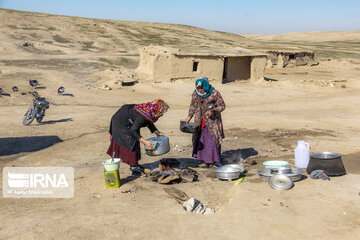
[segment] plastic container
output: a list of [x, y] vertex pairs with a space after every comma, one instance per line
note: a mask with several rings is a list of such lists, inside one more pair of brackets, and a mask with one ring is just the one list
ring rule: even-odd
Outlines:
[[283, 168], [287, 167], [288, 163], [287, 161], [273, 160], [275, 161], [267, 161], [263, 162], [263, 165], [267, 168]]
[[106, 171], [115, 171], [119, 169], [121, 160], [120, 158], [114, 158], [113, 164], [112, 162], [111, 164], [112, 160], [113, 159], [108, 159], [103, 161], [102, 164], [103, 164]]
[[309, 163], [310, 156], [309, 151], [309, 145], [307, 142], [303, 141], [298, 141], [298, 145], [295, 149], [295, 166], [298, 168], [307, 168], [307, 167]]

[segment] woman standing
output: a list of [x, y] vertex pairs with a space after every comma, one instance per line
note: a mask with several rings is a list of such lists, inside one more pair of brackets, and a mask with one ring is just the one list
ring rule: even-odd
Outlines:
[[137, 163], [141, 159], [140, 142], [144, 144], [146, 148], [151, 150], [153, 149], [152, 142], [145, 140], [140, 134], [140, 128], [144, 127], [148, 127], [151, 132], [159, 135], [160, 133], [154, 124], [168, 109], [170, 107], [162, 100], [154, 100], [156, 101], [136, 105], [134, 104], [123, 105], [112, 117], [109, 132], [111, 136], [111, 143], [107, 152], [111, 157], [115, 151], [115, 157], [130, 165], [130, 169], [134, 172], [139, 172], [143, 171], [143, 167]]
[[197, 79], [194, 92], [192, 94], [191, 104], [190, 104], [188, 116], [185, 121], [189, 122], [194, 115], [194, 122], [199, 125], [199, 132], [193, 134], [193, 156], [203, 162], [202, 166], [210, 166], [212, 165], [221, 166], [221, 148], [222, 140], [224, 137], [223, 127], [221, 113], [226, 107], [222, 97], [220, 93], [210, 85], [206, 76], [201, 78]]

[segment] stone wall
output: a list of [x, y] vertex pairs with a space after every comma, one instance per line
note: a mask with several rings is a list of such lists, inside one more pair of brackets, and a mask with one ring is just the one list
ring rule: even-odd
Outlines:
[[316, 57], [314, 52], [304, 51], [305, 52], [277, 51], [265, 51], [265, 53], [269, 55], [268, 56], [269, 60], [267, 64], [267, 67], [281, 68], [287, 68], [287, 67], [291, 68], [299, 66], [313, 66], [318, 64], [319, 63]]

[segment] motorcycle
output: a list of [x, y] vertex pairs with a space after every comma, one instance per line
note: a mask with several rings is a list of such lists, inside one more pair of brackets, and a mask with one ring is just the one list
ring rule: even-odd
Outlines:
[[39, 95], [35, 95], [33, 94], [34, 97], [32, 105], [28, 110], [25, 115], [23, 121], [23, 125], [25, 125], [26, 126], [31, 124], [34, 119], [39, 123], [41, 123], [42, 120], [45, 115], [45, 110], [49, 108], [50, 102], [45, 98], [40, 97]]

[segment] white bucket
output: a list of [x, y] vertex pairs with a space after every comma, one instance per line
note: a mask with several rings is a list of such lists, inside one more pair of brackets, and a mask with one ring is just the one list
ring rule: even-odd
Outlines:
[[123, 161], [119, 158], [114, 158], [114, 160], [112, 164], [112, 159], [108, 159], [103, 161], [102, 164], [103, 164], [106, 171], [113, 171], [118, 170], [120, 166], [120, 162]]

